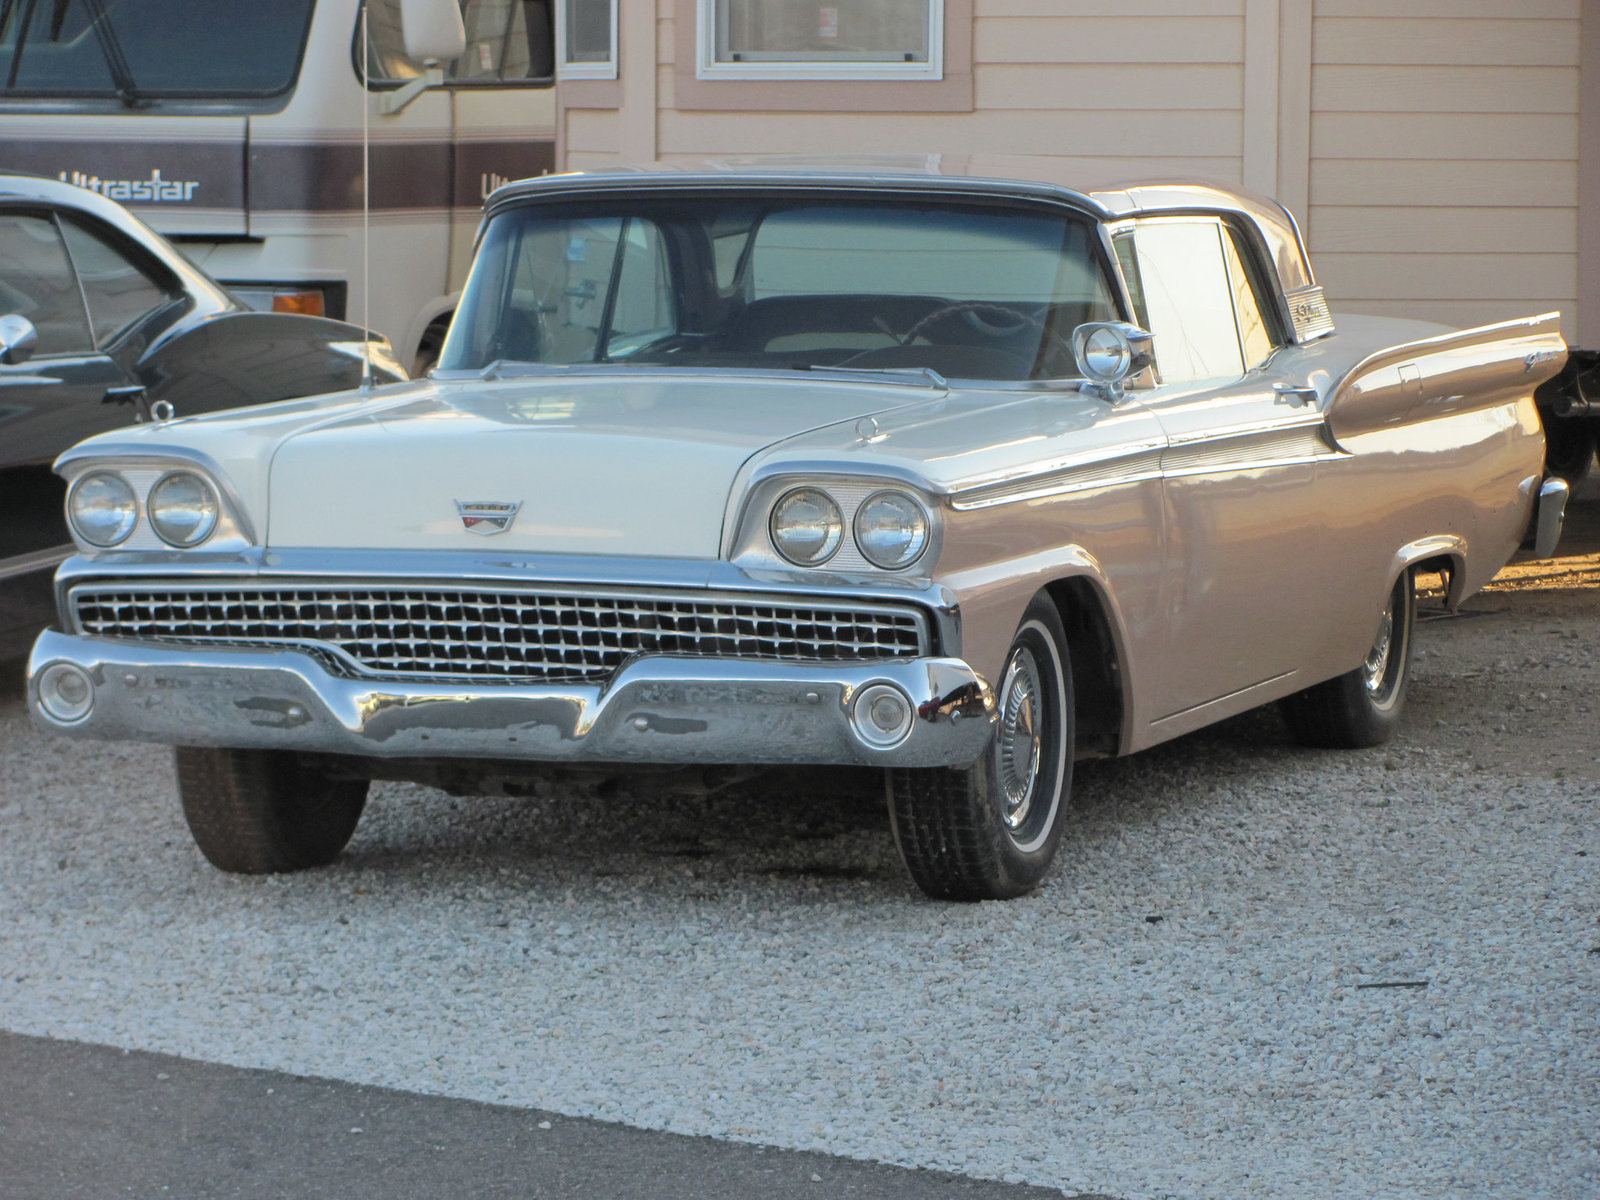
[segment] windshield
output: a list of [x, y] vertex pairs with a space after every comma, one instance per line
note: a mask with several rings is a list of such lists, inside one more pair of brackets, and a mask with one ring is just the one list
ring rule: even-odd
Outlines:
[[58, 97], [115, 98], [131, 106], [150, 99], [264, 97], [289, 90], [298, 72], [314, 0], [273, 0], [269, 3], [239, 3], [235, 0], [0, 0], [0, 96], [36, 98]]
[[931, 369], [949, 378], [1021, 380], [1074, 375], [1070, 336], [1077, 324], [1117, 316], [1089, 223], [1055, 210], [931, 203], [782, 198], [698, 200], [673, 197], [526, 206], [497, 214], [485, 234], [440, 363], [443, 369], [479, 370], [498, 360], [555, 365], [610, 363], [691, 367]]

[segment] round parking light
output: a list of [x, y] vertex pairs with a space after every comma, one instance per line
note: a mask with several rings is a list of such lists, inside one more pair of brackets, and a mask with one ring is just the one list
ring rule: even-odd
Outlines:
[[39, 706], [52, 720], [68, 724], [80, 721], [88, 715], [93, 706], [94, 688], [91, 678], [85, 671], [71, 663], [58, 662], [47, 666], [38, 678], [37, 690]]
[[860, 691], [856, 697], [851, 710], [851, 721], [857, 737], [866, 745], [874, 749], [889, 749], [904, 741], [911, 731], [915, 710], [908, 697], [896, 687], [885, 684], [874, 684]]

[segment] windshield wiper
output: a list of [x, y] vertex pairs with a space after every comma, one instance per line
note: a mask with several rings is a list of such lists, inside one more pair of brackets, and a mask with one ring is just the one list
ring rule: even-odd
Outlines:
[[[99, 42], [119, 97], [126, 108], [138, 108], [141, 102], [136, 83], [118, 38], [104, 7], [103, 0], [84, 0], [92, 15], [92, 27]], [[58, 0], [53, 17], [53, 32], [58, 36], [61, 21], [69, 0]]]

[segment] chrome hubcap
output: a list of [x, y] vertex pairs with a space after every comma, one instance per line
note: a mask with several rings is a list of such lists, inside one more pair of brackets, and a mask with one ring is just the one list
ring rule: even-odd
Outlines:
[[1368, 693], [1375, 696], [1381, 692], [1384, 684], [1392, 647], [1394, 628], [1394, 617], [1392, 609], [1386, 608], [1384, 612], [1376, 640], [1364, 662], [1364, 683]]
[[1003, 820], [1008, 829], [1016, 830], [1026, 822], [1033, 802], [1041, 755], [1040, 712], [1041, 681], [1037, 664], [1029, 650], [1018, 648], [1008, 665], [1000, 696], [1000, 718], [997, 741], [998, 777], [1002, 793]]

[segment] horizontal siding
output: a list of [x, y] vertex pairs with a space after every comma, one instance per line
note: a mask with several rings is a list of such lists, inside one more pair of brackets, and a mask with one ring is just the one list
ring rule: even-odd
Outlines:
[[[658, 147], [661, 154], [904, 152], [986, 153], [1069, 156], [1086, 151], [1103, 151], [1108, 141], [1106, 119], [1098, 113], [998, 110], [953, 117], [943, 114], [772, 113], [756, 119], [742, 113], [661, 112]], [[1136, 149], [1142, 158], [1238, 158], [1242, 153], [1239, 116], [1235, 111], [1211, 113], [1119, 112], [1116, 118], [1116, 144]]]
[[1541, 162], [1532, 166], [1526, 162], [1429, 160], [1397, 161], [1325, 158], [1312, 162], [1310, 180], [1312, 207], [1327, 205], [1452, 207], [1529, 205], [1535, 208], [1576, 207], [1578, 193], [1577, 168], [1575, 160]]
[[1102, 17], [1119, 19], [1143, 17], [1243, 16], [1244, 0], [1077, 0], [975, 0], [975, 17], [979, 19], [1006, 17], [1062, 17], [1064, 9], [1070, 7], [1072, 20]]
[[1390, 254], [1318, 252], [1314, 261], [1318, 280], [1332, 296], [1371, 299], [1391, 297], [1418, 300], [1476, 299], [1480, 298], [1532, 300], [1553, 296], [1576, 296], [1576, 254], [1502, 253], [1418, 253]]
[[1313, 159], [1334, 158], [1478, 160], [1575, 160], [1577, 152], [1578, 122], [1576, 114], [1498, 115], [1459, 113], [1322, 113], [1313, 114], [1311, 149]]
[[1315, 9], [1318, 16], [1390, 18], [1402, 7], [1406, 17], [1564, 19], [1575, 20], [1579, 18], [1580, 0], [1403, 0], [1403, 5], [1393, 0], [1315, 0]]
[[1578, 40], [1575, 21], [1554, 20], [1500, 19], [1331, 18], [1317, 17], [1313, 25], [1313, 56], [1314, 62], [1367, 65], [1467, 65], [1504, 66], [1519, 65], [1570, 66], [1578, 65]]
[[[1237, 185], [1241, 175], [1243, 161], [1238, 158], [1183, 158], [1167, 156], [1155, 158], [1077, 156], [1063, 154], [1051, 158], [1059, 166], [1062, 179], [1083, 190], [1098, 190], [1142, 180], [1175, 176], [1216, 180]], [[951, 154], [942, 156], [947, 166], [954, 171], [969, 169], [977, 175], [990, 174], [1004, 178], [1007, 174], [1005, 157], [991, 163], [982, 155]], [[662, 162], [685, 165], [705, 162], [708, 151], [663, 153]], [[906, 147], [901, 146], [876, 150], [880, 153], [906, 152]], [[762, 153], [747, 149], [729, 149], [728, 154]], [[826, 153], [812, 149], [809, 153]]]
[[979, 18], [974, 29], [975, 62], [1046, 63], [1237, 63], [1242, 61], [1243, 19], [1238, 17], [1103, 18]]
[[1335, 320], [1344, 313], [1386, 316], [1434, 321], [1454, 327], [1467, 328], [1556, 311], [1561, 313], [1563, 334], [1570, 340], [1574, 335], [1576, 301], [1571, 298], [1549, 298], [1536, 301], [1522, 301], [1510, 299], [1486, 300], [1417, 300], [1395, 299], [1368, 301], [1345, 301], [1334, 304]]
[[1364, 66], [1317, 65], [1312, 76], [1312, 110], [1320, 112], [1472, 113], [1487, 114], [1573, 113], [1577, 111], [1579, 68], [1571, 67]]
[[1323, 254], [1333, 251], [1405, 253], [1437, 245], [1441, 228], [1448, 230], [1451, 242], [1477, 253], [1570, 254], [1577, 243], [1576, 208], [1447, 207], [1313, 207], [1309, 218], [1316, 231], [1316, 242]]
[[1232, 64], [1205, 64], [1153, 66], [1138, 64], [1005, 64], [979, 63], [974, 68], [975, 107], [980, 110], [1002, 109], [1135, 110], [1158, 108], [1176, 111], [1238, 109], [1242, 106], [1243, 74], [1240, 66]]
[[618, 111], [611, 110], [568, 109], [566, 113], [566, 133], [569, 164], [574, 155], [581, 153], [599, 153], [614, 156], [620, 148], [620, 124]]
[[586, 150], [568, 150], [565, 170], [571, 171], [599, 171], [624, 165], [620, 155], [613, 153], [604, 153]]
[[1337, 309], [1422, 317], [1455, 325], [1478, 324], [1559, 308], [1571, 328], [1577, 290], [1578, 102], [1579, 0], [1313, 0], [1310, 197], [1306, 233], [1319, 279]]

